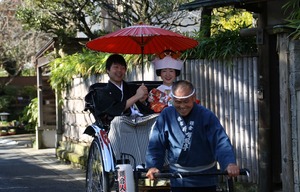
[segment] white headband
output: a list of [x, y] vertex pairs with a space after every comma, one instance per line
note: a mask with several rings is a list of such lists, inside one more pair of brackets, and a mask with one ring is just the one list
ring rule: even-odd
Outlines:
[[195, 93], [195, 89], [193, 89], [192, 93], [187, 96], [183, 96], [179, 97], [174, 95], [172, 91], [171, 93], [171, 97], [178, 99], [185, 99], [190, 97]]

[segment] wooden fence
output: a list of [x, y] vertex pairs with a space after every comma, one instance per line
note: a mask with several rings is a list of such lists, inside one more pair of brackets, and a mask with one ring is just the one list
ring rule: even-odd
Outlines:
[[[189, 80], [194, 84], [197, 92], [197, 97], [200, 101], [202, 105], [213, 111], [219, 118], [230, 138], [235, 149], [238, 165], [249, 169], [251, 173], [250, 177], [239, 177], [243, 182], [257, 183], [258, 177], [258, 123], [258, 108], [256, 92], [257, 88], [257, 57], [244, 57], [242, 58], [236, 58], [230, 61], [208, 60], [190, 60], [185, 62], [184, 67], [179, 78]], [[88, 116], [83, 110], [84, 104], [83, 99], [90, 84], [95, 83], [95, 79], [91, 80], [75, 79], [74, 84], [67, 92], [65, 99], [64, 114], [63, 121], [64, 137], [79, 141], [83, 141], [87, 139], [82, 134], [86, 125], [90, 123]], [[148, 78], [147, 80], [157, 80], [157, 77], [154, 77], [154, 71], [153, 67], [149, 67], [144, 76]], [[140, 74], [139, 68], [135, 68], [128, 76], [128, 81], [133, 81], [137, 79], [135, 74]], [[107, 78], [102, 78], [103, 82], [107, 82]]]

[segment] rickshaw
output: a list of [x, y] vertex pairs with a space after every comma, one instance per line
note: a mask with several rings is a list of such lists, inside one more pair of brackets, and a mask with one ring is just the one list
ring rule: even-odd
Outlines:
[[[93, 137], [93, 139], [89, 150], [86, 169], [86, 192], [107, 192], [111, 191], [124, 192], [138, 192], [140, 187], [138, 181], [146, 178], [146, 174], [147, 170], [141, 165], [137, 165], [134, 155], [121, 152], [120, 158], [116, 158], [110, 141], [108, 137], [108, 134], [110, 130], [110, 123], [111, 119], [104, 113], [97, 111], [96, 104], [97, 95], [105, 84], [97, 83], [90, 87], [89, 93], [85, 96], [85, 111], [89, 111], [94, 117], [94, 122], [85, 129], [84, 133]], [[196, 175], [227, 175], [226, 171], [218, 171], [214, 173], [208, 173], [182, 172], [174, 173], [164, 172], [156, 174], [156, 178], [185, 177]], [[226, 186], [218, 188], [219, 191], [233, 192], [233, 179], [226, 176]], [[240, 175], [249, 175], [249, 170], [245, 169], [240, 169]], [[156, 188], [152, 186], [151, 191], [155, 190]]]

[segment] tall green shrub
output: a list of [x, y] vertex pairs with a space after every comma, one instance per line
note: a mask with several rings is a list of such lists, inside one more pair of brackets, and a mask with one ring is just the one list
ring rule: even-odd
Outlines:
[[32, 132], [34, 132], [36, 127], [37, 127], [38, 121], [38, 98], [33, 98], [35, 99], [32, 99], [30, 104], [28, 106], [27, 105], [23, 111], [23, 116], [21, 117], [21, 121], [24, 125], [25, 126], [25, 130]]
[[287, 23], [288, 22], [286, 26], [292, 29], [293, 29], [293, 33], [292, 31], [290, 35], [293, 39], [300, 39], [300, 0], [291, 0], [287, 2], [282, 8], [288, 16], [286, 19]]

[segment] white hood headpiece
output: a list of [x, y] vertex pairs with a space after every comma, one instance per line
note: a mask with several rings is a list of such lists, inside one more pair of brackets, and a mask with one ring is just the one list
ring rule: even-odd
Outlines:
[[157, 58], [151, 63], [154, 63], [155, 67], [155, 70], [166, 69], [164, 68], [169, 68], [177, 70], [181, 70], [183, 65], [183, 61], [178, 59], [175, 59], [168, 55], [166, 56], [162, 59]]

